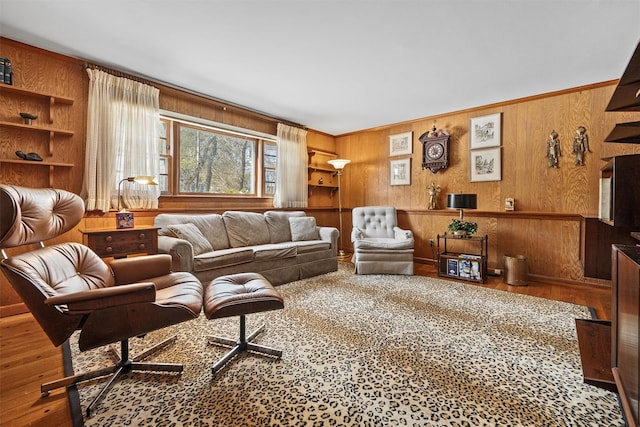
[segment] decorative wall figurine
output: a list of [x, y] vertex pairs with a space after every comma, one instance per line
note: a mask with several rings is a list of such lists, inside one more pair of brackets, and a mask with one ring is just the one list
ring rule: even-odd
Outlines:
[[438, 195], [441, 190], [440, 186], [432, 182], [427, 188], [427, 189], [429, 193], [429, 201], [428, 208], [429, 210], [433, 210], [438, 209]]
[[573, 141], [573, 154], [575, 154], [575, 165], [584, 165], [584, 156], [586, 152], [592, 152], [589, 148], [588, 140], [588, 136], [586, 134], [586, 128], [583, 126], [579, 126], [576, 130], [576, 134]]
[[546, 154], [549, 163], [549, 167], [559, 168], [559, 158], [562, 154], [561, 153], [560, 142], [558, 137], [558, 133], [553, 129], [550, 134], [549, 140], [547, 142]]

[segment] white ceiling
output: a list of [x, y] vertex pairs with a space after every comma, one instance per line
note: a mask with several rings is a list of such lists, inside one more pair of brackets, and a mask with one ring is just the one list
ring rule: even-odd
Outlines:
[[334, 135], [619, 78], [640, 38], [640, 0], [197, 0], [0, 0], [0, 35], [15, 40], [201, 93]]

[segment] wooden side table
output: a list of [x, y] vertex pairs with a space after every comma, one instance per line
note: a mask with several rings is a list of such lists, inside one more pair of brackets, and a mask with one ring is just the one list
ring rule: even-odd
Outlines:
[[156, 254], [158, 249], [158, 227], [146, 226], [124, 229], [109, 228], [101, 229], [94, 229], [80, 230], [83, 235], [83, 243], [90, 248], [101, 257], [106, 257], [123, 258], [129, 255], [136, 254]]

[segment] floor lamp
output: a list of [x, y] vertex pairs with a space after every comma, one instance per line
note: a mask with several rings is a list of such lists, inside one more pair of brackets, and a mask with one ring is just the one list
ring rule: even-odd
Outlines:
[[346, 254], [342, 246], [343, 231], [342, 220], [342, 213], [341, 190], [341, 181], [342, 169], [352, 161], [345, 159], [333, 159], [328, 161], [337, 171], [338, 181], [338, 190], [339, 212], [339, 230], [340, 234], [339, 238], [340, 246], [339, 244], [338, 257], [341, 258], [345, 258]]

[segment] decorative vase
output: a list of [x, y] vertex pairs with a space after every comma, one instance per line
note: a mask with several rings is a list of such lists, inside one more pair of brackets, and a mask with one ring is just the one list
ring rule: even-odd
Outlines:
[[463, 237], [467, 235], [467, 231], [465, 230], [456, 230], [454, 233], [454, 235]]

